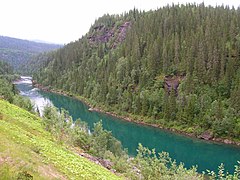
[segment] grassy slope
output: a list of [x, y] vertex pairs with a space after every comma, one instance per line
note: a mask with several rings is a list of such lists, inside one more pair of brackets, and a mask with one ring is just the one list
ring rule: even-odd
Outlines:
[[112, 173], [100, 166], [95, 164], [84, 158], [79, 156], [62, 145], [57, 144], [52, 138], [52, 137], [48, 132], [44, 130], [41, 124], [41, 119], [20, 108], [0, 99], [0, 176], [6, 179], [8, 179], [10, 175], [15, 177], [22, 173], [33, 175], [34, 179], [76, 179], [121, 179]]

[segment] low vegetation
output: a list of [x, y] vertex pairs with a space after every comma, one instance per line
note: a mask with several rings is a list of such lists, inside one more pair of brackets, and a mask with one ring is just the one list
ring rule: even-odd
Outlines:
[[[110, 132], [103, 129], [101, 121], [95, 124], [92, 132], [90, 132], [86, 124], [80, 120], [73, 122], [67, 111], [63, 109], [59, 111], [54, 107], [46, 107], [44, 111], [44, 115], [42, 119], [4, 100], [0, 100], [0, 175], [2, 179], [69, 179], [122, 179], [120, 178], [134, 179], [204, 179], [204, 175], [197, 173], [196, 166], [190, 169], [186, 169], [183, 164], [178, 164], [169, 157], [168, 153], [163, 152], [158, 154], [153, 150], [149, 150], [140, 144], [138, 150], [138, 155], [134, 158], [128, 156], [126, 150], [123, 150], [120, 142], [112, 136]], [[210, 179], [239, 179], [240, 175], [239, 166], [236, 166], [235, 172], [232, 176], [225, 172], [223, 165], [220, 165], [218, 174], [208, 171], [207, 174]], [[108, 170], [96, 164], [90, 161], [97, 162], [105, 166]], [[122, 176], [115, 176], [110, 170], [120, 175]], [[91, 161], [87, 159], [85, 157], [89, 158]]]
[[[199, 134], [206, 130], [210, 130], [215, 136], [239, 138], [239, 71], [238, 55], [239, 51], [239, 36], [234, 33], [220, 41], [216, 35], [210, 42], [211, 28], [206, 30], [206, 35], [201, 30], [213, 24], [209, 16], [223, 12], [236, 19], [236, 14], [240, 12], [218, 7], [215, 12], [214, 8], [201, 6], [197, 7], [191, 5], [183, 8], [178, 6], [170, 8], [164, 8], [154, 12], [142, 13], [135, 10], [117, 20], [116, 28], [126, 21], [131, 23], [130, 34], [124, 34], [125, 43], [120, 42], [115, 46], [111, 46], [115, 51], [110, 51], [111, 41], [99, 46], [93, 46], [92, 52], [88, 51], [93, 44], [88, 44], [88, 40], [85, 36], [80, 42], [73, 43], [58, 51], [52, 53], [51, 57], [44, 57], [46, 61], [41, 65], [43, 69], [36, 75], [36, 79], [44, 85], [49, 85], [84, 97], [99, 105], [111, 110], [142, 117], [146, 122], [184, 129], [200, 128]], [[111, 132], [104, 130], [100, 121], [94, 125], [94, 129], [90, 133], [88, 126], [80, 120], [73, 122], [72, 117], [63, 109], [59, 110], [54, 107], [46, 107], [42, 119], [31, 113], [32, 107], [30, 101], [20, 96], [11, 82], [15, 77], [6, 63], [0, 63], [0, 175], [1, 179], [124, 179], [214, 179], [240, 179], [240, 166], [236, 165], [234, 174], [230, 175], [224, 169], [224, 165], [220, 165], [218, 174], [207, 170], [205, 174], [197, 174], [197, 168], [186, 169], [183, 164], [178, 164], [165, 152], [159, 153], [139, 145], [137, 157], [129, 157], [119, 141], [112, 136]], [[170, 35], [174, 27], [162, 32], [151, 33], [156, 28], [143, 29], [140, 22], [151, 23], [150, 19], [166, 19], [165, 25], [171, 24], [173, 18], [161, 18], [161, 14], [166, 11], [172, 13], [179, 9], [179, 17], [192, 17], [185, 14], [195, 13], [196, 18], [204, 10], [206, 18], [199, 21], [193, 20], [199, 29], [199, 34], [192, 34], [192, 40], [183, 39], [188, 37], [188, 32], [178, 29], [178, 33]], [[164, 87], [164, 83], [171, 83], [181, 71], [183, 78], [181, 83], [177, 89]], [[114, 17], [106, 15], [98, 21], [109, 26], [113, 23]], [[238, 21], [229, 21], [230, 25], [226, 27], [226, 32], [230, 32], [239, 26]], [[207, 53], [211, 68], [204, 69], [203, 61]], [[219, 61], [215, 61], [215, 52], [223, 52]], [[69, 60], [69, 64], [61, 60], [66, 51]], [[197, 61], [193, 61], [195, 49], [199, 47]], [[80, 49], [81, 53], [67, 53], [75, 48]], [[207, 40], [197, 44], [194, 37]], [[174, 63], [170, 61], [172, 57], [170, 51], [175, 52]], [[157, 37], [148, 38], [144, 34], [152, 34]], [[211, 46], [211, 42], [216, 42], [219, 46]], [[226, 39], [225, 46], [219, 45]], [[99, 163], [105, 167], [101, 166], [91, 161]], [[78, 55], [83, 54], [84, 58]], [[169, 79], [165, 79], [170, 74]], [[158, 50], [162, 52], [161, 56]]]
[[[44, 129], [43, 122], [40, 118], [35, 115], [30, 100], [24, 97], [20, 96], [12, 82], [15, 78], [11, 67], [6, 63], [0, 61], [0, 108], [0, 176], [2, 180], [17, 179], [122, 179], [109, 171], [79, 155], [76, 151], [72, 151], [58, 139], [57, 139]], [[57, 119], [55, 123], [53, 116], [51, 122], [58, 126]], [[57, 116], [57, 111], [55, 111], [55, 116]], [[54, 132], [49, 129], [48, 130], [54, 134]], [[54, 128], [55, 130], [60, 128]]]
[[[150, 150], [144, 147], [140, 143], [137, 150], [139, 154], [134, 158], [128, 156], [126, 150], [123, 150], [120, 142], [111, 135], [111, 132], [104, 130], [100, 121], [94, 125], [93, 131], [89, 133], [89, 129], [86, 124], [79, 119], [73, 122], [71, 116], [69, 116], [68, 112], [63, 109], [59, 111], [54, 107], [46, 107], [44, 111], [43, 123], [46, 129], [52, 133], [58, 142], [63, 143], [76, 148], [77, 147], [83, 149], [86, 153], [90, 154], [100, 160], [108, 163], [107, 168], [122, 174], [126, 177], [132, 179], [200, 179], [204, 179], [205, 175], [197, 173], [197, 168], [193, 167], [190, 169], [186, 169], [182, 163], [178, 164], [170, 158], [168, 153], [164, 152], [160, 153], [156, 153], [154, 149]], [[230, 175], [226, 172], [224, 172], [224, 166], [220, 164], [218, 174], [211, 171], [206, 171], [207, 176], [211, 179], [236, 179], [240, 178], [239, 166], [236, 166], [234, 175]]]
[[42, 120], [34, 115], [26, 111], [3, 100], [0, 100], [0, 175], [1, 179], [56, 179], [121, 179], [104, 168], [80, 156], [76, 153], [72, 151], [64, 144], [58, 143], [58, 141], [54, 140], [53, 136], [43, 128]]

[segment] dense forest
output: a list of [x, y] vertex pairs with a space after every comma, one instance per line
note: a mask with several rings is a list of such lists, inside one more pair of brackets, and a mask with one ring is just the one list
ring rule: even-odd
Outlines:
[[9, 65], [9, 64], [5, 62], [0, 60], [0, 99], [3, 99], [7, 101], [20, 107], [29, 111], [33, 111], [33, 106], [30, 101], [30, 100], [23, 97], [19, 95], [19, 92], [15, 86], [12, 82], [18, 78], [20, 77], [14, 73], [13, 67]]
[[240, 33], [240, 8], [236, 9], [222, 6], [214, 7], [201, 5], [190, 4], [186, 5], [174, 5], [163, 7], [155, 11], [143, 12], [136, 9], [121, 15], [105, 15], [97, 20], [86, 35], [54, 52], [40, 56], [44, 61], [34, 73], [34, 79], [39, 83], [50, 88], [62, 90], [87, 98], [91, 103], [108, 111], [112, 111], [122, 115], [127, 115], [140, 121], [177, 129], [199, 135], [207, 132], [211, 137], [230, 137], [236, 139], [240, 137]]
[[[5, 62], [0, 61], [0, 138], [0, 165], [0, 175], [1, 179], [93, 179], [121, 179], [125, 178], [136, 179], [165, 179], [173, 178], [174, 179], [203, 179], [203, 175], [197, 173], [197, 168], [186, 169], [183, 164], [176, 165], [176, 162], [169, 157], [168, 153], [164, 152], [156, 154], [154, 150], [150, 150], [139, 144], [138, 154], [135, 158], [127, 156], [127, 151], [122, 148], [121, 142], [112, 136], [112, 133], [103, 129], [101, 121], [95, 124], [92, 133], [89, 133], [89, 126], [78, 118], [74, 123], [68, 112], [63, 109], [60, 110], [55, 107], [50, 106], [46, 106], [44, 110], [44, 114], [42, 118], [38, 117], [38, 112], [33, 111], [33, 107], [29, 99], [20, 95], [12, 82], [17, 76], [13, 74], [13, 68]], [[221, 177], [236, 178], [239, 176], [237, 170], [234, 175], [224, 174], [224, 166], [220, 165], [219, 170]], [[220, 177], [213, 172], [207, 172], [211, 178]]]
[[1, 76], [8, 75], [13, 75], [13, 68], [7, 63], [3, 61], [0, 61], [0, 74]]
[[49, 44], [44, 43], [40, 43], [32, 41], [25, 40], [13, 38], [10, 37], [0, 36], [0, 59], [1, 59], [13, 66], [15, 70], [19, 71], [23, 70], [21, 68], [23, 64], [27, 63], [29, 61], [36, 55], [43, 52], [50, 51], [57, 49], [61, 47], [61, 45]]

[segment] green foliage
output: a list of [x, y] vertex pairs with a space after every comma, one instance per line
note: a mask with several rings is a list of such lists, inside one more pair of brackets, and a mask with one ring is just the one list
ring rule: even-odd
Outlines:
[[44, 120], [43, 122], [46, 129], [48, 131], [55, 135], [55, 136], [59, 142], [63, 142], [66, 134], [67, 135], [71, 133], [68, 132], [71, 130], [70, 128], [73, 123], [72, 117], [70, 116], [69, 116], [68, 112], [63, 109], [62, 108], [60, 112], [59, 113], [56, 107], [46, 106], [44, 110], [44, 117], [43, 115]]
[[138, 154], [135, 160], [136, 166], [140, 171], [144, 179], [159, 179], [161, 176], [161, 179], [203, 179], [203, 176], [197, 173], [196, 168], [197, 167], [192, 167], [191, 169], [187, 170], [184, 166], [183, 164], [177, 165], [176, 162], [171, 160], [168, 153], [164, 152], [160, 153], [157, 155], [154, 149], [152, 150], [148, 150], [150, 149], [143, 147], [140, 143], [138, 149]]
[[15, 95], [13, 98], [13, 102], [12, 103], [30, 112], [34, 111], [33, 110], [33, 105], [30, 100], [31, 99], [29, 99], [25, 97], [23, 97], [19, 95]]
[[5, 99], [10, 102], [13, 102], [14, 93], [13, 90], [13, 85], [6, 80], [7, 79], [1, 79], [0, 77], [0, 83], [1, 85], [0, 90], [0, 94], [1, 98]]
[[33, 106], [31, 102], [28, 98], [20, 96], [16, 90], [15, 85], [13, 85], [9, 80], [0, 77], [0, 85], [1, 83], [0, 90], [0, 98], [4, 99], [14, 104], [27, 110], [28, 111], [33, 111]]
[[[204, 179], [204, 175], [197, 173], [197, 167], [193, 167], [187, 170], [181, 162], [178, 166], [175, 161], [170, 158], [168, 153], [164, 152], [157, 154], [154, 149], [150, 150], [140, 144], [137, 150], [139, 152], [135, 158], [128, 156], [126, 152], [122, 150], [121, 143], [112, 136], [111, 132], [107, 131], [103, 129], [101, 121], [95, 123], [92, 133], [89, 133], [87, 125], [78, 119], [74, 124], [74, 126], [66, 125], [67, 126], [59, 126], [59, 124], [72, 123], [72, 121], [67, 119], [71, 119], [66, 111], [62, 110], [59, 113], [55, 107], [46, 107], [44, 111], [44, 121], [45, 127], [54, 134], [55, 138], [58, 136], [56, 132], [58, 131], [59, 127], [61, 127], [64, 137], [65, 137], [64, 142], [71, 145], [79, 147], [83, 149], [89, 153], [101, 159], [106, 159], [111, 160], [112, 164], [111, 168], [113, 168], [118, 172], [131, 179], [192, 179]], [[227, 172], [224, 172], [223, 164], [219, 166], [219, 171], [217, 175], [213, 172], [207, 171], [210, 179], [234, 179], [239, 176], [239, 166], [236, 166], [235, 173], [231, 175]], [[35, 149], [38, 153], [42, 151], [42, 149]]]
[[93, 155], [104, 158], [105, 156], [105, 152], [110, 151], [115, 156], [119, 157], [124, 154], [121, 143], [117, 139], [112, 136], [111, 132], [107, 131], [103, 129], [101, 121], [97, 122], [99, 123], [94, 124], [94, 126], [92, 134], [92, 139], [90, 147], [90, 153], [91, 151]]
[[2, 180], [5, 180], [14, 179], [15, 177], [14, 173], [10, 171], [10, 167], [6, 165], [1, 165], [0, 170], [0, 176]]
[[132, 175], [133, 179], [140, 179], [138, 178], [147, 179], [183, 179], [181, 180], [188, 179], [219, 179], [217, 180], [223, 179], [236, 180], [240, 178], [240, 173], [239, 169], [240, 161], [235, 167], [235, 169], [234, 174], [230, 174], [227, 172], [225, 172], [224, 166], [222, 163], [218, 168], [218, 172], [217, 174], [212, 171], [207, 170], [207, 176], [205, 176], [206, 173], [201, 174], [197, 173], [197, 167], [194, 167], [194, 166], [190, 169], [186, 169], [182, 163], [178, 164], [170, 158], [168, 153], [164, 152], [156, 154], [155, 149], [149, 150], [150, 149], [143, 147], [140, 143], [138, 149], [138, 153], [137, 157], [131, 162], [133, 163], [135, 168], [137, 168], [141, 173], [141, 175], [135, 176]]
[[[5, 164], [0, 166], [0, 173], [1, 179], [49, 179], [53, 178], [82, 179], [121, 179], [112, 173], [82, 157], [67, 148], [70, 144], [80, 147], [84, 147], [90, 143], [90, 149], [100, 150], [99, 156], [111, 160], [113, 164], [113, 168], [126, 177], [130, 179], [202, 179], [206, 176], [197, 173], [196, 168], [186, 169], [182, 163], [178, 165], [169, 157], [168, 153], [163, 152], [156, 155], [155, 149], [151, 150], [144, 147], [140, 144], [138, 148], [138, 154], [135, 158], [129, 157], [126, 153], [120, 152], [120, 146], [117, 140], [112, 137], [110, 132], [103, 130], [101, 122], [96, 123], [93, 132], [89, 135], [87, 125], [78, 120], [72, 125], [71, 118], [66, 111], [62, 110], [59, 112], [53, 107], [46, 107], [45, 112], [44, 119], [40, 119], [34, 115], [26, 111], [8, 103], [0, 99], [0, 148], [1, 152], [0, 156], [1, 160]], [[220, 164], [218, 173], [207, 171], [208, 179], [231, 179], [236, 180], [240, 178], [239, 165], [236, 165], [234, 174], [230, 174], [224, 170], [224, 166]], [[43, 124], [52, 132], [55, 137], [59, 137], [58, 130], [62, 129], [62, 144], [58, 143], [59, 138], [55, 141], [50, 133], [44, 130]], [[50, 118], [57, 124], [51, 124]], [[86, 137], [90, 140], [85, 141], [82, 137]], [[49, 169], [51, 172], [48, 174]]]
[[0, 61], [0, 75], [4, 75], [13, 74], [13, 68], [7, 63], [3, 61]]
[[13, 75], [13, 70], [11, 66], [7, 63], [2, 61], [0, 61], [0, 92], [0, 97], [5, 99], [11, 102], [13, 101], [13, 97], [16, 92], [14, 88], [14, 85], [11, 84], [11, 80], [10, 76]]
[[121, 143], [117, 139], [112, 136], [111, 132], [107, 131], [103, 129], [101, 121], [100, 121], [94, 125], [93, 132], [90, 134], [86, 123], [84, 123], [79, 119], [73, 123], [72, 118], [68, 113], [68, 112], [63, 109], [59, 112], [57, 108], [50, 106], [46, 106], [44, 110], [43, 123], [47, 131], [51, 132], [60, 142], [65, 142], [81, 148], [94, 155], [101, 158], [109, 158], [105, 153], [109, 151], [113, 156], [118, 157], [122, 156], [125, 152], [123, 151]]
[[80, 147], [84, 150], [88, 152], [89, 152], [91, 141], [91, 137], [90, 137], [88, 128], [87, 124], [79, 119], [77, 119], [74, 124], [73, 128], [70, 134], [71, 138], [71, 140], [74, 146]]
[[33, 110], [33, 106], [30, 101], [30, 100], [26, 98], [19, 95], [17, 90], [14, 84], [12, 84], [12, 81], [16, 80], [18, 76], [13, 74], [13, 68], [7, 63], [0, 61], [0, 98], [4, 99], [12, 103], [29, 111], [31, 111]]
[[[12, 179], [16, 179], [20, 178], [27, 179], [50, 179], [54, 178], [61, 179], [121, 179], [102, 167], [80, 156], [76, 153], [68, 149], [66, 145], [62, 145], [53, 140], [52, 136], [49, 132], [45, 131], [40, 118], [16, 106], [12, 105], [5, 101], [0, 100], [0, 122], [0, 147], [1, 153], [0, 155], [1, 163], [4, 162], [4, 166], [0, 165], [0, 172], [1, 178]], [[58, 116], [61, 117], [63, 113]]]
[[[26, 73], [28, 68], [26, 67], [28, 66], [24, 66], [25, 68], [20, 67], [24, 65], [29, 61], [30, 61], [33, 57], [39, 53], [56, 49], [62, 47], [59, 45], [51, 44], [39, 43], [31, 41], [24, 40], [13, 38], [8, 37], [0, 36], [0, 59], [1, 59], [10, 64], [14, 69], [16, 71], [22, 70], [22, 73]], [[0, 75], [1, 73], [1, 67], [0, 69]]]
[[225, 164], [220, 164], [218, 168], [218, 173], [216, 174], [215, 172], [207, 170], [207, 174], [209, 178], [209, 179], [214, 180], [216, 179], [221, 180], [236, 180], [240, 178], [240, 163], [238, 160], [238, 165], [235, 166], [235, 169], [234, 174], [230, 174], [227, 172], [225, 172], [224, 165]]
[[[137, 116], [148, 123], [160, 124], [171, 128], [177, 125], [180, 130], [184, 127], [192, 128], [199, 127], [204, 131], [209, 130], [213, 132], [215, 136], [225, 136], [232, 138], [239, 139], [238, 126], [238, 120], [240, 116], [239, 93], [240, 76], [239, 63], [239, 52], [240, 46], [238, 29], [240, 28], [239, 9], [233, 9], [222, 6], [213, 7], [202, 4], [189, 4], [185, 5], [173, 5], [160, 8], [156, 11], [140, 12], [136, 9], [122, 15], [105, 15], [97, 20], [88, 33], [76, 42], [71, 43], [56, 51], [39, 57], [39, 63], [43, 58], [45, 63], [39, 65], [39, 71], [35, 70], [34, 79], [43, 85], [62, 90], [85, 97], [95, 105], [99, 106], [108, 111], [114, 111], [123, 115]], [[101, 39], [106, 33], [113, 33], [109, 40]], [[126, 23], [130, 23], [129, 29], [123, 29]], [[126, 32], [120, 36], [119, 31]], [[222, 103], [219, 107], [215, 102]], [[167, 81], [172, 87], [167, 87]], [[100, 37], [97, 41], [96, 37]]]

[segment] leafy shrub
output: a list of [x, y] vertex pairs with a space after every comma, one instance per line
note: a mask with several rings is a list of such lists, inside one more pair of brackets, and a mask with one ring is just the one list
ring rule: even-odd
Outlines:
[[[134, 158], [128, 156], [126, 151], [124, 151], [120, 141], [113, 137], [111, 132], [103, 129], [101, 120], [94, 124], [93, 132], [91, 134], [87, 125], [79, 119], [73, 122], [67, 111], [62, 109], [60, 112], [56, 108], [47, 106], [44, 111], [44, 124], [47, 130], [51, 132], [59, 139], [59, 135], [61, 135], [62, 142], [70, 143], [72, 145], [80, 147], [89, 153], [102, 159], [109, 159], [112, 163], [112, 167], [118, 172], [123, 174], [130, 179], [149, 179], [153, 180], [162, 179], [178, 179], [182, 180], [189, 179], [204, 179], [204, 174], [198, 174], [196, 166], [189, 169], [185, 168], [183, 163], [178, 164], [170, 158], [168, 152], [156, 153], [154, 149], [150, 150], [140, 144], [137, 150], [138, 152], [137, 156]], [[224, 172], [224, 166], [220, 164], [218, 175], [211, 171], [207, 171], [208, 179], [240, 179], [240, 169], [238, 164], [233, 175]]]
[[117, 139], [113, 137], [111, 132], [104, 130], [102, 126], [102, 122], [100, 121], [94, 124], [94, 126], [92, 136], [90, 151], [93, 154], [99, 157], [104, 157], [105, 152], [109, 150], [110, 151], [116, 156], [120, 156], [124, 153], [122, 147], [121, 142], [117, 140]]

